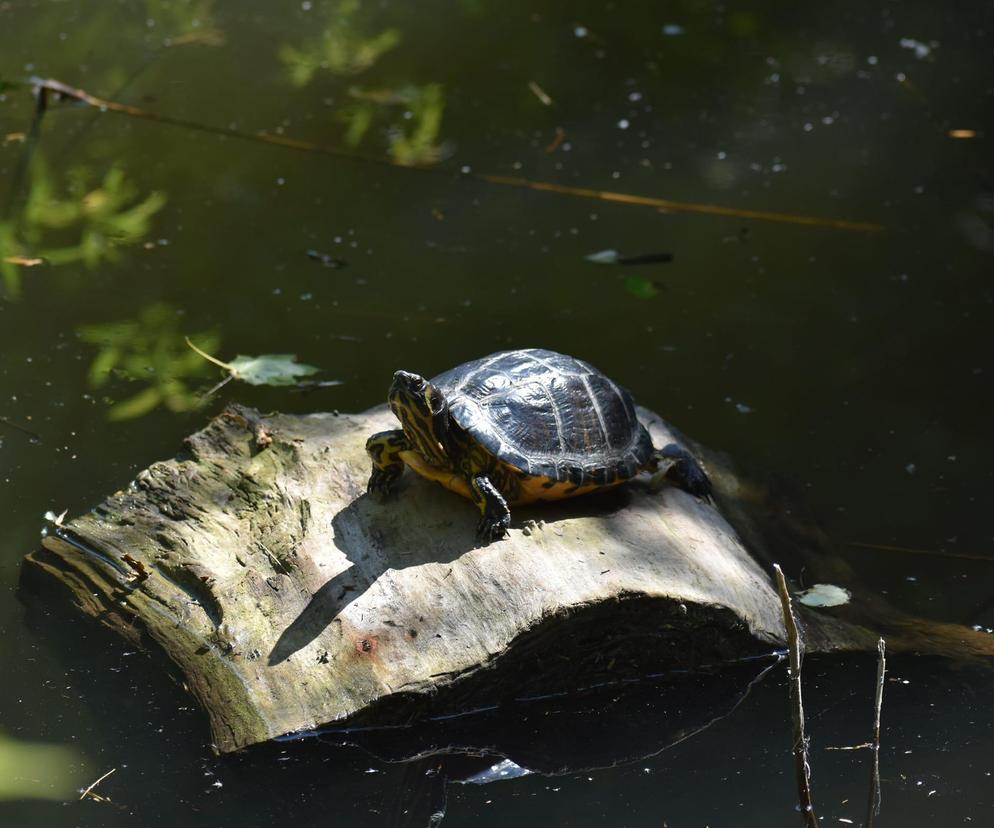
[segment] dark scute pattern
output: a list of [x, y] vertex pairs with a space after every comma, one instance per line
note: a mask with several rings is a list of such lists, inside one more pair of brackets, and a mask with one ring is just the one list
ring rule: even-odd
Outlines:
[[491, 453], [527, 472], [581, 485], [590, 483], [605, 484], [634, 476], [654, 451], [647, 431], [638, 423], [630, 395], [586, 362], [548, 350], [532, 349], [505, 352], [461, 365], [434, 378], [432, 382], [444, 392], [454, 419]]
[[483, 398], [479, 402], [484, 414], [505, 438], [507, 443], [527, 455], [546, 454], [559, 448], [559, 431], [555, 411], [541, 383], [526, 383], [505, 393]]

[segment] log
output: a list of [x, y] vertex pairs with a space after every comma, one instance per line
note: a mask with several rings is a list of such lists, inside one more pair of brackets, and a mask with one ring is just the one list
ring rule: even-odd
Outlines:
[[[208, 715], [215, 747], [225, 753], [283, 735], [311, 732], [331, 723], [408, 721], [419, 712], [442, 714], [518, 698], [625, 680], [661, 670], [720, 664], [783, 648], [784, 632], [778, 595], [762, 569], [715, 506], [671, 486], [654, 493], [644, 478], [604, 494], [515, 510], [509, 538], [481, 547], [475, 538], [477, 512], [470, 502], [408, 472], [396, 495], [384, 503], [364, 493], [370, 465], [363, 448], [367, 435], [396, 425], [385, 405], [361, 414], [264, 415], [232, 405], [187, 441], [177, 458], [153, 464], [91, 512], [48, 529], [41, 548], [27, 557], [28, 564], [65, 584], [79, 608], [136, 642], [153, 642], [169, 656]], [[874, 649], [877, 633], [819, 614], [808, 614], [808, 650]], [[638, 410], [657, 446], [684, 440], [654, 413]]]

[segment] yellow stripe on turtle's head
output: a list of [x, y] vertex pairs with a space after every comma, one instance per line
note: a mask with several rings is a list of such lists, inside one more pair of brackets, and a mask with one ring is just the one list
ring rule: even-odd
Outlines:
[[442, 468], [452, 465], [446, 449], [450, 418], [447, 404], [443, 395], [436, 387], [419, 375], [403, 371], [397, 371], [389, 390], [388, 399], [391, 409], [400, 421], [405, 433], [419, 453], [432, 465]]

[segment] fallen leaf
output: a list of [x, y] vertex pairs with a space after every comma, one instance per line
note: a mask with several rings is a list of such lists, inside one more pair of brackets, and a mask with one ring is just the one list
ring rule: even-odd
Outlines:
[[815, 584], [814, 586], [797, 594], [797, 600], [802, 604], [812, 607], [830, 607], [843, 605], [849, 602], [852, 597], [851, 593], [844, 588], [829, 584]]

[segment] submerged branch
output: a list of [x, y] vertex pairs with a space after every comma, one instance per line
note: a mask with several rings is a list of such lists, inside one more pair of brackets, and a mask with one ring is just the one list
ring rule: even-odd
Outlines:
[[788, 673], [793, 735], [793, 752], [795, 763], [795, 771], [801, 813], [807, 828], [817, 828], [818, 820], [814, 812], [810, 782], [810, 768], [808, 758], [808, 742], [805, 730], [801, 682], [801, 655], [799, 634], [783, 572], [778, 564], [774, 564], [784, 623], [786, 629], [789, 654], [789, 669]]
[[872, 739], [869, 745], [872, 753], [871, 768], [871, 776], [866, 824], [867, 828], [872, 828], [875, 816], [879, 814], [881, 801], [880, 790], [879, 756], [880, 744], [881, 717], [885, 672], [886, 674], [886, 642], [881, 637], [878, 641], [878, 667], [877, 671]]
[[903, 547], [903, 546], [850, 541], [846, 544], [852, 547], [880, 551], [936, 557], [982, 561], [990, 563], [994, 562], [994, 556], [931, 550]]
[[[517, 177], [465, 172], [464, 177], [486, 183], [635, 206], [647, 207], [668, 212], [690, 213], [869, 232], [875, 232], [884, 229], [878, 224], [757, 210], [741, 209], [710, 204], [675, 201], [666, 199], [556, 184]], [[38, 90], [45, 90], [100, 110], [204, 132], [304, 151], [403, 169], [446, 175], [451, 175], [450, 171], [433, 168], [404, 165], [381, 157], [270, 133], [250, 133], [156, 113], [134, 106], [100, 98], [56, 80], [33, 77], [27, 82]]]

